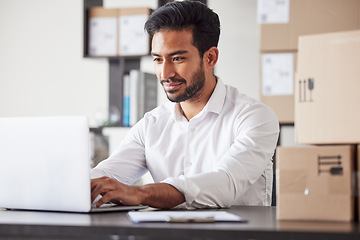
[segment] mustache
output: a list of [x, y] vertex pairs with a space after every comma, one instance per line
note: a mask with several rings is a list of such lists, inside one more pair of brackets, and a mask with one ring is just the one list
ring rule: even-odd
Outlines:
[[168, 78], [170, 79], [163, 79], [159, 82], [163, 85], [165, 83], [174, 83], [178, 82], [182, 83], [186, 83], [186, 80], [182, 78], [175, 78], [177, 79], [173, 78]]

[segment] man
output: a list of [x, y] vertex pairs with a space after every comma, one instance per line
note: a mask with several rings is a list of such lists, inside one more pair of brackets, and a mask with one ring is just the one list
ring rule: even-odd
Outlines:
[[[217, 14], [200, 2], [185, 1], [170, 3], [160, 8], [151, 15], [144, 26], [152, 38], [152, 53], [156, 74], [165, 91], [170, 102], [156, 108], [148, 113], [132, 128], [120, 147], [106, 160], [100, 163], [92, 172], [92, 197], [93, 201], [99, 194], [103, 197], [97, 202], [97, 206], [109, 201], [130, 205], [143, 204], [160, 208], [183, 208], [228, 207], [232, 205], [270, 205], [272, 190], [272, 157], [275, 149], [279, 131], [277, 118], [268, 107], [239, 93], [235, 88], [225, 85], [213, 72], [219, 53], [217, 46], [220, 32], [220, 24]], [[128, 186], [149, 170], [155, 183], [142, 186]]]

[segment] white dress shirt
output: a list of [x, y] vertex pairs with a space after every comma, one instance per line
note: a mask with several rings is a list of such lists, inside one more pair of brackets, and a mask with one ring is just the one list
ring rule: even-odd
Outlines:
[[108, 159], [101, 162], [91, 173], [92, 178], [107, 176], [130, 185], [149, 170], [155, 182], [164, 182], [172, 185], [185, 195], [186, 202], [178, 207], [191, 208], [218, 207], [228, 207], [232, 205], [254, 205], [267, 206], [271, 204], [273, 173], [272, 157], [275, 150], [279, 132], [279, 124], [276, 116], [270, 108], [259, 102], [239, 93], [235, 88], [225, 85], [219, 79], [212, 95], [204, 109], [189, 121], [184, 117], [179, 103], [169, 102], [145, 114], [143, 118], [131, 129], [120, 146]]

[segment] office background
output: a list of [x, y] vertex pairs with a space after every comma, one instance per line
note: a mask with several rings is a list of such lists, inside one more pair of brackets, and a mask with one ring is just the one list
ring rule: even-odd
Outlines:
[[[11, 116], [77, 115], [84, 114], [89, 117], [90, 125], [94, 127], [108, 115], [108, 94], [109, 68], [107, 59], [83, 58], [83, 0], [0, 0], [0, 117]], [[257, 0], [208, 0], [208, 6], [218, 13], [222, 24], [222, 29], [219, 46], [221, 56], [214, 72], [226, 83], [235, 86], [239, 91], [256, 99], [260, 99], [259, 48], [259, 26], [256, 19], [257, 7]], [[104, 0], [104, 7], [134, 7], [143, 6], [157, 9], [157, 0], [138, 0], [134, 1], [120, 0]], [[115, 148], [129, 128], [115, 128], [104, 131], [110, 138], [110, 152]], [[283, 145], [293, 145], [293, 129], [289, 127], [283, 127], [281, 136]], [[154, 72], [151, 57], [143, 57], [141, 61], [141, 71]], [[168, 101], [159, 84], [158, 104]]]

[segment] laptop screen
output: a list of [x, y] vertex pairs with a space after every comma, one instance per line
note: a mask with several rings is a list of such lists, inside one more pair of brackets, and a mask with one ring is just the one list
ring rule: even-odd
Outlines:
[[89, 132], [88, 121], [85, 116], [68, 116], [66, 117], [35, 117], [13, 118], [0, 118], [0, 207], [7, 208], [39, 210], [68, 211], [74, 211], [85, 212], [90, 211], [91, 206], [90, 199], [90, 181]]

